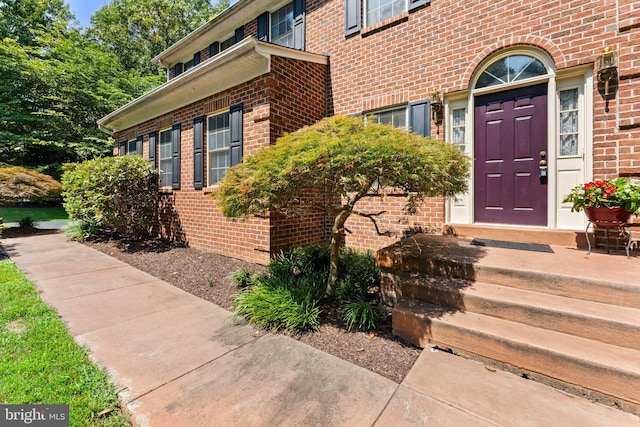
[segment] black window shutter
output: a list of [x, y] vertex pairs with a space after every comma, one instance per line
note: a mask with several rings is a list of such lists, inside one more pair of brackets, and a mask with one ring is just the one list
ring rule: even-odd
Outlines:
[[258, 40], [265, 41], [269, 41], [269, 12], [265, 12], [257, 17], [257, 36]]
[[430, 136], [430, 102], [427, 100], [413, 103], [409, 105], [410, 114], [409, 123], [411, 131], [423, 136]]
[[293, 9], [294, 15], [293, 26], [294, 44], [294, 48], [300, 50], [305, 50], [305, 6], [306, 8], [305, 0], [294, 0]]
[[142, 155], [143, 149], [143, 137], [144, 136], [140, 135], [137, 137], [136, 146], [136, 153], [134, 154], [138, 154]]
[[200, 52], [198, 52], [194, 54], [193, 63], [194, 61], [194, 66], [199, 64], [201, 60], [200, 57], [201, 57]]
[[194, 170], [193, 174], [194, 178], [194, 189], [198, 190], [203, 188], [203, 144], [204, 128], [203, 124], [204, 120], [204, 116], [194, 118], [193, 132], [194, 136], [193, 144], [194, 146]]
[[209, 57], [212, 57], [219, 53], [220, 49], [220, 43], [218, 42], [213, 42], [209, 47]]
[[155, 131], [149, 133], [149, 161], [155, 170], [156, 164], [156, 132]]
[[232, 167], [242, 161], [243, 125], [243, 105], [241, 103], [230, 106], [230, 143], [231, 165]]
[[181, 127], [180, 123], [173, 125], [172, 130], [172, 189], [176, 190], [180, 189], [180, 157], [181, 135]]
[[235, 35], [234, 40], [235, 38], [235, 43], [237, 43], [244, 39], [244, 27], [242, 26], [235, 30]]
[[345, 36], [349, 36], [356, 33], [360, 32], [361, 28], [361, 0], [345, 0]]
[[127, 142], [128, 141], [121, 141], [119, 144], [119, 156], [123, 156], [126, 154]]
[[410, 11], [414, 10], [423, 6], [430, 4], [430, 0], [409, 0], [408, 9]]

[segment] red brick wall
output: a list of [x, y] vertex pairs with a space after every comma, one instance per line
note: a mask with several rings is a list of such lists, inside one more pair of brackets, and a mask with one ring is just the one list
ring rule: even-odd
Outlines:
[[377, 197], [370, 197], [360, 200], [356, 206], [357, 210], [364, 213], [386, 212], [377, 218], [378, 227], [381, 233], [388, 233], [389, 235], [379, 235], [376, 231], [374, 224], [369, 218], [353, 215], [346, 221], [345, 228], [350, 231], [345, 235], [345, 241], [348, 246], [364, 249], [378, 249], [394, 243], [403, 237], [420, 232], [425, 233], [442, 233], [442, 226], [444, 222], [444, 201], [440, 198], [428, 198], [424, 205], [416, 215], [409, 215], [404, 212], [406, 198], [400, 195], [389, 194], [382, 200]]
[[[324, 115], [325, 107], [324, 93], [325, 75], [325, 66], [280, 58], [274, 58], [271, 72], [246, 83], [192, 104], [114, 135], [116, 142], [143, 134], [143, 155], [148, 158], [149, 148], [148, 134], [181, 122], [181, 190], [163, 189], [160, 206], [162, 236], [183, 241], [193, 247], [254, 262], [267, 263], [271, 251], [301, 242], [305, 244], [317, 241], [324, 231], [322, 220], [310, 222], [305, 219], [303, 227], [297, 220], [274, 221], [267, 218], [261, 219], [233, 220], [225, 218], [208, 195], [211, 189], [197, 190], [193, 189], [193, 118], [243, 102], [243, 154], [248, 155], [274, 142], [278, 135], [315, 122]], [[308, 95], [308, 99], [300, 98], [303, 94]], [[205, 181], [207, 180], [205, 163]]]
[[[330, 72], [327, 76], [327, 113], [354, 114], [373, 109], [427, 99], [431, 88], [436, 87], [445, 95], [468, 89], [472, 75], [483, 61], [496, 52], [512, 46], [535, 46], [553, 58], [557, 71], [580, 65], [592, 65], [605, 44], [619, 52], [619, 81], [612, 88], [616, 92], [607, 102], [602, 95], [602, 87], [594, 76], [593, 99], [593, 170], [596, 178], [614, 177], [620, 174], [640, 176], [640, 16], [640, 0], [556, 0], [508, 1], [471, 0], [464, 2], [434, 0], [426, 7], [376, 25], [348, 38], [344, 37], [344, 0], [307, 0], [306, 47], [310, 52], [330, 54]], [[315, 86], [306, 93], [304, 71], [299, 69], [296, 75], [281, 74], [282, 80], [268, 82], [273, 105], [254, 103], [252, 113], [256, 116], [248, 127], [249, 112], [245, 110], [245, 136], [257, 146], [264, 145], [287, 130], [293, 130], [305, 122], [294, 116], [305, 104], [297, 99], [311, 99], [316, 103]], [[371, 208], [389, 211], [381, 218], [384, 225], [400, 234], [413, 227], [440, 229], [444, 221], [444, 205], [441, 199], [432, 199], [417, 216], [404, 218], [401, 213], [402, 197], [388, 197], [381, 206], [374, 200], [367, 201]], [[346, 224], [354, 233], [346, 238], [350, 245], [375, 248], [390, 243], [393, 239], [377, 237], [368, 219], [353, 218]], [[299, 224], [281, 222], [281, 229], [270, 231], [275, 247], [301, 238], [293, 237]], [[210, 236], [204, 234], [189, 239], [199, 246], [206, 246]], [[443, 140], [443, 127], [432, 124], [432, 136]], [[245, 36], [255, 34], [255, 19], [245, 25]], [[243, 97], [233, 91], [227, 91], [232, 104]], [[189, 159], [182, 157], [183, 174], [189, 174]], [[287, 101], [290, 81], [298, 92]], [[315, 111], [305, 111], [304, 118], [315, 117]], [[149, 125], [142, 125], [146, 143]], [[182, 128], [188, 133], [191, 118]], [[276, 243], [275, 236], [282, 234], [282, 242]], [[202, 59], [208, 58], [208, 52], [202, 52]], [[283, 71], [292, 64], [282, 64]], [[204, 216], [211, 214], [199, 208]], [[254, 95], [244, 93], [247, 100]], [[183, 175], [183, 187], [188, 182]], [[189, 229], [188, 236], [195, 234]]]
[[[303, 62], [275, 56], [272, 63], [273, 85], [269, 87], [269, 97], [272, 101], [271, 106], [272, 115], [271, 126], [272, 142], [285, 133], [292, 132], [305, 126], [313, 124], [323, 118], [326, 114], [325, 102], [326, 66], [319, 64]], [[320, 212], [311, 212], [300, 218], [285, 218], [281, 216], [273, 216], [272, 221], [271, 238], [272, 254], [293, 246], [303, 246], [313, 243], [325, 241], [325, 214]]]
[[[593, 92], [593, 140], [594, 174], [596, 178], [614, 177], [620, 174], [640, 176], [640, 38], [640, 0], [558, 1], [495, 1], [475, 0], [460, 2], [434, 0], [427, 7], [386, 21], [348, 38], [344, 37], [344, 1], [308, 0], [307, 5], [307, 50], [331, 54], [331, 110], [338, 114], [355, 114], [360, 112], [428, 98], [430, 89], [436, 86], [443, 95], [468, 89], [471, 77], [483, 60], [502, 49], [513, 46], [534, 46], [546, 52], [553, 60], [558, 70], [594, 62], [604, 45], [608, 45], [620, 53], [619, 84], [616, 95], [609, 100], [607, 112], [595, 78]], [[377, 247], [393, 240], [376, 236], [366, 218], [351, 218], [347, 225], [357, 231], [347, 237], [348, 244], [361, 247]], [[440, 228], [444, 220], [444, 204], [440, 201], [429, 204], [426, 211], [413, 218], [408, 216], [408, 224]], [[400, 231], [403, 216], [389, 214], [389, 224]], [[399, 199], [380, 206], [381, 210], [398, 213]], [[432, 136], [443, 140], [443, 127], [436, 128], [432, 121]]]
[[[615, 98], [610, 101], [610, 109], [618, 116], [611, 117], [603, 123], [605, 131], [618, 124], [618, 132], [607, 139], [607, 148], [614, 152], [617, 158], [617, 167], [613, 175], [619, 174], [640, 177], [640, 1], [622, 0], [619, 3], [619, 19], [617, 29], [620, 35], [617, 39], [617, 49], [619, 53], [619, 82]], [[602, 108], [601, 104], [595, 108]], [[610, 135], [605, 134], [605, 138]]]

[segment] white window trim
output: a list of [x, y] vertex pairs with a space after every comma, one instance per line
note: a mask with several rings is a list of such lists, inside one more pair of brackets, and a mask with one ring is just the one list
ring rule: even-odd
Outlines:
[[[445, 99], [445, 115], [446, 119], [445, 136], [445, 141], [453, 141], [453, 115], [455, 110], [465, 109], [465, 131], [464, 140], [465, 152], [472, 160], [473, 156], [473, 138], [473, 131], [471, 115], [468, 100], [468, 93], [464, 92], [458, 96], [449, 99]], [[473, 162], [471, 166], [468, 184], [469, 185], [467, 193], [446, 200], [446, 222], [452, 224], [468, 224], [472, 222], [473, 198]]]
[[[555, 65], [548, 56], [542, 54], [536, 50], [518, 46], [520, 47], [509, 48], [497, 54], [485, 59], [474, 75], [469, 84], [469, 88], [473, 88], [472, 92], [476, 96], [486, 93], [490, 93], [522, 87], [553, 80], [555, 76]], [[503, 84], [490, 86], [476, 89], [477, 82], [482, 74], [494, 63], [509, 56], [515, 55], [523, 55], [530, 56], [540, 61], [546, 67], [547, 74]], [[551, 87], [549, 87], [549, 93], [551, 93]]]
[[[162, 132], [169, 132], [170, 136], [171, 136], [169, 144], [170, 144], [171, 148], [173, 143], [172, 127], [168, 127], [158, 131], [158, 148], [157, 152], [158, 164], [158, 172], [160, 176], [159, 178], [160, 184], [162, 184], [162, 173], [161, 166], [163, 160], [168, 160], [172, 161], [173, 157], [171, 154], [169, 157], [162, 158]], [[159, 185], [161, 189], [172, 188], [172, 184], [170, 182], [169, 185]]]
[[[207, 115], [206, 118], [206, 161], [207, 183], [207, 188], [214, 188], [218, 187], [219, 183], [211, 184], [210, 161], [210, 153], [219, 153], [227, 151], [230, 157], [231, 155], [231, 146], [221, 149], [209, 150], [209, 134], [210, 136], [209, 120], [210, 118], [224, 114], [229, 115], [231, 109], [227, 108], [225, 109], [219, 110]], [[229, 133], [231, 124], [229, 122]], [[232, 166], [229, 166], [225, 171], [229, 169]]]
[[369, 0], [365, 0], [364, 5], [363, 11], [364, 17], [363, 22], [364, 20], [364, 25], [363, 23], [364, 28], [370, 27], [375, 25], [388, 19], [391, 19], [404, 13], [408, 12], [409, 3], [408, 0], [404, 0], [404, 9], [400, 13], [393, 15], [388, 18], [386, 18], [383, 20], [373, 23], [369, 23], [368, 16], [368, 10]]

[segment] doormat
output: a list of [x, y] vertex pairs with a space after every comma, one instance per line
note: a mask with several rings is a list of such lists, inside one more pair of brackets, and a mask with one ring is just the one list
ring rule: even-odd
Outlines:
[[493, 247], [511, 249], [540, 252], [555, 253], [550, 246], [546, 244], [538, 244], [515, 242], [496, 240], [474, 238], [471, 242], [471, 245]]

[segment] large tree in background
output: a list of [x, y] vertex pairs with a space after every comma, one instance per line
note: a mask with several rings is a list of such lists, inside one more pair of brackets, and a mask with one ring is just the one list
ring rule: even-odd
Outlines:
[[262, 149], [227, 171], [216, 192], [212, 193], [224, 215], [230, 217], [246, 217], [252, 215], [264, 215], [275, 212], [290, 216], [302, 216], [315, 211], [325, 212], [334, 219], [331, 235], [330, 274], [327, 293], [338, 280], [338, 265], [339, 249], [343, 242], [346, 220], [353, 215], [369, 218], [380, 234], [377, 218], [385, 212], [367, 211], [366, 204], [358, 203], [365, 197], [383, 197], [389, 192], [403, 191], [407, 196], [405, 210], [410, 214], [415, 214], [426, 196], [451, 196], [466, 192], [469, 166], [469, 159], [455, 146], [441, 141], [430, 139], [388, 125], [368, 123], [358, 118], [337, 116], [324, 119], [312, 126], [306, 127], [278, 139], [276, 144]]
[[214, 5], [208, 0], [115, 0], [99, 9], [92, 17], [88, 34], [98, 42], [110, 48], [118, 57], [126, 69], [135, 69], [143, 75], [158, 74], [158, 68], [151, 63], [151, 59], [226, 8], [229, 4], [229, 0], [222, 0]]
[[80, 160], [108, 154], [113, 146], [109, 136], [97, 130], [96, 120], [153, 87], [155, 81], [149, 82], [134, 71], [130, 72], [124, 70], [115, 56], [105, 52], [98, 44], [89, 41], [76, 29], [69, 26], [68, 21], [61, 20], [48, 26], [35, 27], [28, 31], [28, 36], [4, 38], [0, 43], [0, 104], [4, 106], [0, 111], [0, 163], [38, 168], [42, 172], [58, 176], [61, 163]]
[[0, 3], [0, 41], [6, 38], [12, 38], [21, 46], [31, 45], [35, 35], [33, 30], [46, 31], [58, 24], [62, 24], [66, 25], [73, 17], [68, 7], [63, 0], [2, 0]]
[[211, 6], [207, 0], [188, 1], [184, 0], [117, 0], [97, 12], [94, 18], [96, 28], [89, 28], [85, 34], [75, 24], [74, 18], [64, 0], [0, 0], [0, 120], [0, 164], [26, 166], [58, 177], [62, 163], [78, 161], [109, 154], [113, 146], [113, 139], [98, 129], [95, 121], [163, 82], [163, 77], [150, 62], [151, 58], [207, 20], [218, 9]]

